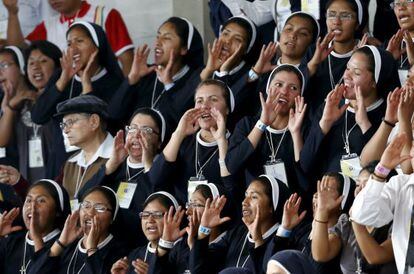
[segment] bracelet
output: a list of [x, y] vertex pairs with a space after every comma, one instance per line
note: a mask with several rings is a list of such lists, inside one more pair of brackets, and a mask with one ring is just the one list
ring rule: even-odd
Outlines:
[[326, 224], [329, 222], [327, 221], [322, 221], [315, 219], [314, 220], [314, 221], [322, 224]]
[[378, 163], [375, 168], [374, 174], [378, 177], [383, 178], [381, 179], [386, 179], [389, 174], [391, 170], [387, 168], [382, 165], [380, 164], [382, 163]]
[[394, 126], [396, 125], [386, 120], [384, 116], [382, 119], [382, 120], [384, 123], [392, 128], [396, 127]]
[[261, 120], [258, 120], [256, 123], [255, 127], [259, 129], [260, 131], [264, 132], [266, 130], [267, 126], [268, 125], [264, 124]]
[[56, 243], [63, 249], [65, 249], [67, 246], [61, 243], [62, 242], [58, 239], [57, 238]]
[[218, 159], [218, 161], [220, 168], [226, 168], [226, 165], [225, 160]]
[[97, 248], [89, 248], [90, 249], [87, 249], [86, 253], [89, 254], [87, 253], [94, 252], [95, 252], [99, 249]]
[[276, 235], [281, 237], [288, 238], [290, 235], [291, 234], [291, 230], [286, 229], [280, 225], [277, 231]]
[[174, 242], [167, 241], [162, 239], [163, 238], [160, 238], [158, 244], [158, 245], [160, 248], [168, 250], [173, 248], [174, 246]]
[[200, 224], [198, 232], [205, 235], [210, 235], [211, 231], [211, 229], [207, 227], [201, 226]]
[[248, 73], [248, 76], [251, 81], [254, 81], [258, 79], [259, 78], [259, 74], [255, 71], [253, 67], [252, 66]]

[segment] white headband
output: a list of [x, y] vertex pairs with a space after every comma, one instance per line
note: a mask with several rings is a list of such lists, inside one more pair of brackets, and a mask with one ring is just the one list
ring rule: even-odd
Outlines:
[[179, 205], [176, 199], [169, 193], [165, 191], [160, 191], [153, 193], [147, 197], [146, 201], [148, 201], [150, 198], [151, 197], [157, 194], [165, 196], [169, 199], [170, 199], [174, 206], [175, 210], [178, 210]]
[[355, 0], [356, 3], [358, 8], [358, 21], [360, 26], [362, 24], [363, 16], [363, 10], [362, 5], [360, 1], [361, 0]]
[[269, 91], [270, 85], [272, 77], [276, 70], [281, 67], [290, 67], [297, 71], [298, 71], [301, 76], [302, 80], [301, 87], [301, 94], [302, 96], [304, 92], [305, 82], [305, 78], [303, 74], [300, 69], [299, 70], [296, 66], [289, 64], [282, 64], [274, 68], [269, 76], [266, 87], [266, 92], [268, 95]]
[[111, 188], [106, 186], [102, 186], [102, 187], [111, 191], [111, 192], [114, 196], [116, 200], [116, 206], [113, 216], [112, 220], [114, 221], [117, 215], [119, 208], [119, 200], [117, 195]]
[[342, 195], [343, 197], [341, 204], [341, 209], [344, 209], [345, 206], [349, 195], [351, 185], [350, 178], [347, 176], [341, 173], [340, 173], [342, 176], [344, 180]]
[[166, 123], [164, 117], [160, 111], [153, 108], [152, 109], [155, 113], [156, 111], [156, 114], [160, 117], [162, 125], [161, 123], [161, 130], [160, 135], [161, 139], [161, 143], [163, 142], [165, 137], [166, 131]]
[[25, 69], [25, 65], [24, 58], [22, 52], [18, 47], [14, 46], [7, 46], [4, 48], [12, 50], [15, 54], [17, 58], [18, 63], [20, 70], [23, 75], [25, 74], [24, 67]]
[[194, 34], [194, 25], [187, 19], [183, 17], [179, 17], [183, 20], [187, 22], [186, 23], [188, 24], [188, 33], [187, 46], [187, 50], [189, 50], [191, 46], [192, 41]]
[[99, 42], [97, 34], [94, 28], [89, 22], [83, 21], [76, 21], [69, 27], [71, 28], [76, 25], [82, 25], [87, 28], [97, 48], [98, 47], [99, 49]]
[[365, 47], [368, 47], [371, 51], [373, 53], [375, 64], [374, 78], [376, 83], [378, 83], [381, 69], [382, 65], [381, 57], [378, 49], [374, 46], [369, 45], [365, 45]]
[[[227, 21], [238, 18], [243, 20], [247, 22], [250, 25], [251, 29], [251, 34], [252, 32], [251, 38], [249, 42], [248, 47], [246, 52], [248, 53], [252, 48], [256, 39], [257, 33], [256, 27], [255, 26], [253, 22], [248, 18], [244, 16], [236, 16], [229, 18]], [[222, 25], [220, 28], [220, 35], [222, 31]]]
[[279, 186], [276, 180], [273, 176], [265, 175], [260, 175], [259, 177], [267, 178], [269, 181], [271, 185], [272, 191], [272, 197], [273, 207], [274, 211], [276, 211], [278, 203], [279, 198], [279, 194], [280, 190], [279, 191]]
[[212, 194], [213, 199], [221, 197], [220, 196], [220, 194], [218, 189], [216, 185], [212, 183], [207, 183], [206, 185], [209, 187]]
[[56, 190], [58, 194], [60, 207], [62, 212], [64, 211], [64, 200], [62, 188], [54, 180], [46, 179], [42, 179], [40, 180], [39, 180], [35, 183], [42, 182], [47, 182], [51, 184]]

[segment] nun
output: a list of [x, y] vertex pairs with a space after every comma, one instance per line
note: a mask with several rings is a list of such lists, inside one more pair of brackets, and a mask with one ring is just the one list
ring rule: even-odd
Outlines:
[[188, 200], [188, 196], [194, 191], [194, 187], [200, 183], [205, 182], [213, 182], [219, 185], [224, 185], [230, 194], [233, 190], [233, 182], [226, 179], [229, 175], [224, 161], [227, 153], [228, 141], [230, 134], [226, 127], [227, 120], [234, 108], [234, 98], [231, 91], [226, 84], [221, 81], [213, 79], [209, 79], [200, 83], [196, 90], [194, 98], [195, 103], [195, 107], [189, 110], [184, 114], [179, 123], [171, 138], [163, 151], [155, 161], [151, 169], [150, 176], [155, 188], [167, 189], [183, 204]]
[[[389, 92], [399, 85], [398, 74], [393, 58], [389, 53], [373, 46], [364, 46], [354, 51], [348, 63], [344, 76], [344, 84], [335, 87], [328, 95], [324, 105], [313, 118], [311, 128], [306, 138], [300, 156], [301, 169], [309, 176], [313, 178], [318, 178], [326, 172], [342, 172], [347, 175], [356, 178], [360, 169], [359, 164], [359, 156], [363, 148], [376, 131], [381, 123], [393, 126], [390, 122], [383, 119], [386, 108], [385, 98]], [[316, 159], [325, 159], [320, 162]], [[342, 103], [345, 98], [345, 104]]]
[[103, 273], [108, 273], [115, 262], [127, 254], [128, 250], [111, 234], [111, 225], [115, 222], [119, 207], [118, 199], [116, 193], [106, 186], [98, 186], [88, 190], [81, 198], [80, 203], [80, 209], [74, 212], [66, 218], [65, 225], [58, 239], [53, 244], [49, 250], [38, 257], [33, 266], [32, 273]]
[[112, 113], [112, 118], [119, 121], [124, 122], [128, 119], [130, 114], [137, 108], [146, 107], [157, 109], [164, 115], [168, 128], [168, 133], [166, 139], [169, 139], [172, 130], [175, 128], [185, 111], [191, 108], [194, 91], [200, 80], [199, 76], [203, 62], [203, 45], [201, 35], [191, 22], [184, 18], [176, 17], [171, 17], [159, 26], [156, 40], [154, 46], [154, 65], [146, 65], [150, 50], [146, 45], [138, 48], [135, 54], [131, 71], [118, 90], [116, 91], [109, 107], [109, 112]]
[[[303, 92], [305, 81], [303, 74], [295, 65], [283, 64], [275, 68], [269, 77], [266, 89], [268, 93], [267, 100], [262, 102], [262, 110], [260, 116], [252, 116], [243, 118], [237, 125], [230, 139], [229, 149], [226, 159], [226, 164], [230, 173], [236, 175], [245, 176], [246, 184], [259, 175], [264, 173], [273, 176], [282, 182], [293, 192], [297, 192], [304, 196], [308, 188], [306, 181], [299, 179], [300, 171], [297, 167], [296, 163], [299, 159], [299, 155], [300, 151], [294, 147], [301, 145], [296, 143], [301, 143], [303, 128], [302, 124], [304, 117], [306, 108], [301, 95]], [[289, 122], [289, 117], [294, 108], [300, 119], [295, 119], [292, 117]]]
[[267, 269], [266, 273], [269, 274], [313, 274], [317, 273], [313, 266], [306, 255], [299, 251], [295, 250], [285, 250], [277, 253], [273, 255], [267, 264]]
[[22, 212], [24, 224], [27, 230], [21, 227], [12, 225], [19, 214], [19, 209], [15, 208], [8, 212], [3, 212], [1, 220], [1, 225], [0, 256], [0, 271], [5, 274], [26, 273], [37, 273], [34, 271], [36, 258], [47, 251], [58, 238], [66, 218], [70, 211], [69, 198], [66, 190], [52, 180], [42, 179], [32, 184], [25, 199]]
[[[84, 94], [88, 94], [96, 96], [109, 103], [112, 96], [119, 86], [124, 78], [116, 58], [109, 44], [104, 30], [99, 26], [95, 24], [83, 21], [78, 21], [73, 23], [66, 33], [68, 48], [61, 60], [61, 68], [56, 71], [47, 84], [44, 91], [39, 97], [31, 112], [33, 121], [38, 124], [44, 124], [48, 122], [56, 112], [56, 108], [57, 104], [68, 99]], [[61, 130], [59, 126], [60, 119], [53, 118], [55, 126], [53, 132], [53, 153], [50, 157], [50, 162], [55, 164], [46, 175], [49, 177], [54, 177], [58, 175], [61, 167], [69, 155], [68, 153], [72, 152], [78, 148], [69, 145], [67, 138], [63, 139]]]
[[134, 112], [129, 123], [125, 128], [126, 137], [123, 130], [118, 132], [114, 139], [114, 145], [112, 154], [109, 159], [89, 181], [85, 183], [85, 187], [80, 190], [79, 195], [89, 188], [99, 185], [105, 185], [116, 191], [120, 202], [120, 210], [118, 218], [119, 231], [114, 231], [115, 236], [122, 240], [132, 248], [138, 246], [142, 245], [147, 241], [141, 230], [136, 229], [142, 225], [140, 219], [137, 213], [143, 211], [143, 205], [149, 195], [154, 192], [153, 184], [149, 181], [153, 161], [157, 154], [165, 137], [166, 125], [163, 116], [159, 111], [149, 108], [140, 108]]
[[[209, 209], [205, 209], [200, 224], [198, 234], [190, 253], [190, 264], [203, 273], [217, 273], [224, 268], [233, 267], [246, 268], [256, 273], [260, 273], [263, 268], [263, 256], [268, 244], [276, 233], [279, 227], [283, 211], [283, 205], [289, 195], [287, 187], [284, 184], [272, 177], [267, 175], [261, 175], [253, 180], [247, 189], [245, 194], [245, 198], [242, 203], [242, 220], [244, 224], [239, 225], [232, 229], [219, 241], [213, 244], [208, 244], [209, 236], [212, 229], [229, 218], [217, 216], [221, 210], [216, 210], [217, 204]], [[210, 264], [214, 261], [214, 265]]]

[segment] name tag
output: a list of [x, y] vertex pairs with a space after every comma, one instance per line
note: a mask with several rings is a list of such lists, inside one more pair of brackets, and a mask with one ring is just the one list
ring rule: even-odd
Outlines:
[[353, 153], [354, 154], [346, 155], [342, 156], [342, 160], [340, 162], [341, 170], [343, 174], [353, 179], [357, 179], [360, 171], [362, 169], [360, 165], [360, 160], [357, 154]]
[[72, 213], [77, 210], [79, 209], [79, 203], [78, 199], [74, 199], [70, 200], [71, 211]]
[[287, 179], [286, 170], [284, 163], [282, 160], [277, 160], [272, 162], [267, 162], [264, 166], [264, 170], [266, 175], [272, 176], [277, 179], [281, 181], [289, 188]]
[[191, 196], [191, 195], [195, 190], [198, 185], [202, 184], [206, 184], [209, 182], [202, 176], [200, 177], [191, 177], [188, 181], [188, 188], [187, 186], [188, 197], [187, 199], [189, 200]]
[[399, 69], [398, 72], [399, 77], [401, 85], [401, 86], [404, 85], [407, 79], [408, 75], [408, 70], [403, 69]]
[[6, 156], [6, 148], [2, 147], [0, 147], [0, 158], [5, 158]]
[[39, 138], [34, 138], [30, 140], [29, 141], [29, 166], [30, 168], [34, 168], [43, 167], [44, 166], [42, 150], [42, 146], [41, 139]]
[[129, 183], [125, 182], [121, 182], [119, 186], [117, 191], [117, 195], [119, 200], [119, 205], [121, 208], [128, 209], [130, 205], [136, 189], [137, 185], [138, 184]]

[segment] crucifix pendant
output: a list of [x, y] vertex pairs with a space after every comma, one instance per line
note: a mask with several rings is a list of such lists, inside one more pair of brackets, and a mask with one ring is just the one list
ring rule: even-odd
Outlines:
[[22, 265], [20, 271], [18, 271], [22, 274], [26, 274], [26, 269], [24, 265]]

